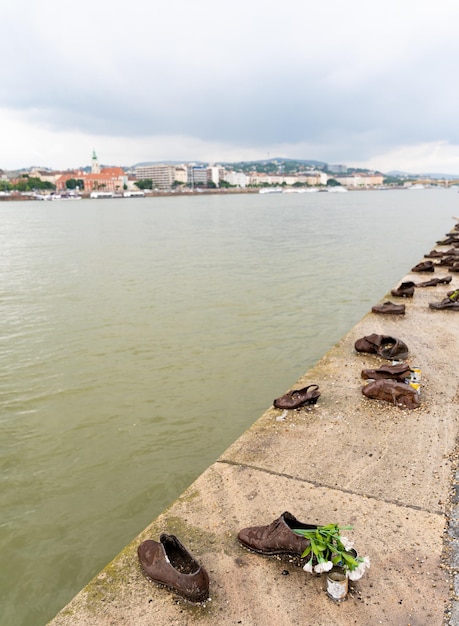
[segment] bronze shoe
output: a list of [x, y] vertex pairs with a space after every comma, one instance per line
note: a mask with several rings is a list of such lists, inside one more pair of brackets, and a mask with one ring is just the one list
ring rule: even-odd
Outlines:
[[372, 334], [359, 339], [355, 342], [354, 346], [356, 351], [359, 352], [371, 353], [376, 354], [381, 344], [382, 336], [373, 332]]
[[440, 258], [444, 256], [445, 254], [446, 253], [437, 250], [433, 250], [427, 254], [424, 254], [424, 258]]
[[408, 357], [408, 346], [401, 340], [394, 337], [383, 335], [379, 335], [374, 333], [357, 340], [354, 345], [356, 352], [362, 352], [376, 354], [383, 358], [388, 360], [399, 359], [404, 359]]
[[440, 302], [436, 303], [429, 303], [429, 307], [430, 309], [439, 310], [458, 310], [459, 312], [459, 302], [455, 302], [448, 299], [445, 299]]
[[401, 382], [410, 377], [411, 369], [406, 363], [398, 363], [400, 364], [382, 366], [377, 369], [364, 369], [361, 373], [362, 378], [375, 380], [382, 379], [391, 379], [401, 381]]
[[446, 238], [442, 240], [435, 242], [439, 245], [454, 245], [458, 243], [457, 234], [453, 233], [449, 234], [447, 234]]
[[362, 392], [366, 397], [389, 402], [402, 408], [415, 409], [420, 406], [419, 395], [417, 391], [410, 385], [402, 382], [388, 379], [380, 379], [369, 382], [362, 388]]
[[285, 409], [292, 409], [299, 408], [305, 405], [310, 405], [315, 404], [320, 396], [319, 385], [313, 384], [302, 389], [290, 391], [281, 397], [274, 400], [272, 405], [276, 408]]
[[447, 292], [447, 297], [440, 302], [436, 303], [429, 303], [429, 308], [439, 310], [446, 309], [455, 310], [459, 310], [459, 289]]
[[245, 528], [238, 532], [238, 541], [246, 548], [254, 552], [267, 555], [288, 554], [301, 555], [310, 544], [309, 540], [294, 533], [292, 529], [314, 529], [318, 526], [303, 523], [299, 521], [289, 512], [284, 512], [282, 515], [267, 526], [258, 526]]
[[412, 268], [411, 269], [412, 272], [433, 272], [436, 270], [432, 261], [424, 261], [426, 262], [421, 262]]
[[407, 281], [401, 283], [399, 287], [391, 291], [391, 295], [395, 297], [413, 297], [414, 292], [416, 284], [412, 281]]
[[437, 286], [439, 284], [447, 284], [451, 282], [452, 280], [452, 276], [446, 276], [448, 277], [440, 278], [433, 278], [427, 281], [421, 283], [417, 283], [415, 287], [421, 287], [421, 288], [433, 286]]
[[449, 267], [453, 265], [453, 264], [457, 262], [457, 257], [454, 255], [445, 255], [441, 260], [436, 263], [437, 266], [444, 266]]
[[160, 537], [160, 543], [153, 540], [146, 540], [138, 546], [138, 555], [141, 567], [147, 578], [161, 586], [167, 587], [192, 602], [203, 602], [209, 598], [209, 578], [206, 571], [183, 546], [176, 536], [163, 533]]
[[389, 360], [397, 359], [399, 360], [404, 359], [408, 357], [408, 348], [406, 344], [400, 339], [388, 336], [383, 336], [382, 339], [381, 344], [377, 352], [378, 355], [383, 358]]
[[403, 304], [397, 305], [389, 301], [387, 301], [381, 305], [377, 305], [373, 306], [371, 310], [375, 313], [386, 314], [405, 315], [405, 305]]

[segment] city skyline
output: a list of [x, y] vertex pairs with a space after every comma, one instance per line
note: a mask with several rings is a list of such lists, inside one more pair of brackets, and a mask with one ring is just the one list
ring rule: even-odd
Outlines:
[[[459, 45], [455, 32], [459, 7], [453, 0], [440, 0], [434, 4], [389, 1], [383, 6], [352, 0], [346, 4], [330, 0], [326, 6], [294, 0], [282, 3], [237, 0], [218, 8], [208, 0], [156, 6], [139, 0], [130, 5], [102, 0], [96, 5], [84, 0], [74, 9], [51, 0], [41, 5], [25, 0], [20, 14], [12, 0], [7, 0], [2, 15], [0, 50], [4, 59], [0, 84], [0, 169], [11, 170], [37, 166], [58, 170], [82, 167], [94, 145], [105, 163], [134, 164], [146, 161], [172, 161], [237, 162], [271, 158], [312, 159], [381, 171], [459, 173], [459, 132], [456, 121], [459, 99], [459, 90], [454, 81]], [[18, 45], [18, 33], [28, 45]]]

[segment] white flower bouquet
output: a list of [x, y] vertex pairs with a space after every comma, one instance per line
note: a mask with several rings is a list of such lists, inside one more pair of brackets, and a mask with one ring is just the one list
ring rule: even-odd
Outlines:
[[341, 536], [341, 531], [353, 529], [349, 526], [341, 527], [336, 524], [330, 524], [325, 526], [319, 526], [313, 529], [294, 529], [295, 533], [309, 540], [310, 544], [302, 554], [302, 558], [310, 557], [303, 569], [307, 572], [313, 572], [320, 573], [329, 571], [334, 567], [340, 567], [344, 570], [347, 577], [351, 580], [359, 580], [370, 566], [370, 561], [369, 557], [359, 557], [348, 538]]

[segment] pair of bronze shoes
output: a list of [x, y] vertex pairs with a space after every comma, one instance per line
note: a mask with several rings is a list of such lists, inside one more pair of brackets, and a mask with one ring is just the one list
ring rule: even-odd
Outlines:
[[319, 386], [315, 384], [312, 384], [298, 390], [292, 390], [280, 397], [275, 399], [273, 402], [273, 407], [281, 409], [296, 409], [308, 405], [315, 405], [320, 395]]
[[446, 276], [448, 277], [438, 278], [438, 277], [430, 279], [430, 280], [419, 283], [416, 284], [416, 287], [421, 287], [421, 288], [433, 286], [437, 286], [439, 284], [449, 284], [452, 280], [452, 276]]
[[[142, 570], [147, 578], [160, 586], [166, 587], [192, 602], [205, 602], [209, 597], [209, 577], [207, 572], [204, 568], [186, 549], [176, 536], [163, 533], [160, 537], [160, 541], [146, 540], [138, 546], [138, 556]], [[316, 526], [302, 523], [289, 512], [284, 512], [280, 517], [267, 526], [260, 526], [244, 528], [238, 534], [238, 540], [241, 545], [252, 551], [266, 555], [289, 554], [300, 556], [309, 545], [310, 541], [296, 534], [293, 529], [315, 529]]]
[[160, 537], [160, 541], [146, 540], [138, 546], [138, 557], [143, 572], [148, 579], [160, 586], [168, 588], [191, 602], [205, 602], [209, 597], [209, 577], [207, 572], [204, 568], [183, 545], [175, 535], [163, 533]]
[[412, 281], [406, 281], [401, 283], [399, 287], [396, 288], [391, 291], [391, 295], [395, 297], [413, 297], [415, 288], [421, 287], [421, 288], [425, 287], [436, 286], [440, 284], [447, 284], [451, 282], [452, 278], [450, 275], [446, 277], [438, 278], [433, 278], [429, 280], [420, 283], [416, 283]]
[[403, 359], [408, 356], [408, 346], [401, 340], [394, 337], [383, 335], [374, 334], [369, 335], [357, 340], [354, 345], [356, 351], [376, 354], [381, 357], [388, 360]]

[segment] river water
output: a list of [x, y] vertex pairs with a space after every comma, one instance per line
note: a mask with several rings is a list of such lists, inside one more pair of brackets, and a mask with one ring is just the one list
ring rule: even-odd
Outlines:
[[452, 190], [176, 197], [41, 203], [0, 203], [0, 464], [0, 625], [39, 626], [51, 619], [86, 583], [169, 504], [248, 427], [409, 271], [454, 224], [459, 196]]

